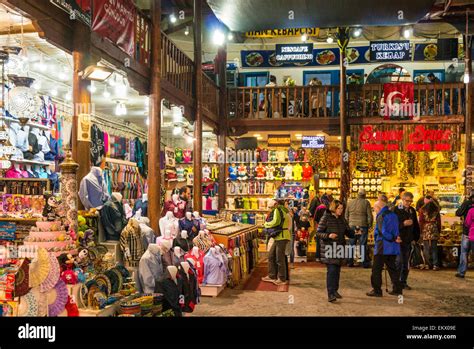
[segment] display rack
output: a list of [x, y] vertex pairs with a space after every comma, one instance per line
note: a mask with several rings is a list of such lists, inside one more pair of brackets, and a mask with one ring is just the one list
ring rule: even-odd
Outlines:
[[[27, 122], [26, 125], [27, 126], [49, 131], [53, 130], [53, 128], [39, 124], [31, 122]], [[3, 120], [7, 122], [13, 122], [20, 123], [20, 121], [16, 119], [9, 117], [4, 116], [0, 116], [0, 120]]]

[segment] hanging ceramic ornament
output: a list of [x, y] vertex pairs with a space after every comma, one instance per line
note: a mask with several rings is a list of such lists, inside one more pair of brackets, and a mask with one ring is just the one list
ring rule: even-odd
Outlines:
[[9, 79], [16, 85], [8, 94], [8, 104], [7, 109], [11, 115], [19, 119], [20, 123], [24, 125], [33, 117], [38, 113], [39, 106], [35, 90], [30, 87], [34, 80], [33, 78], [20, 77], [13, 75], [9, 75]]

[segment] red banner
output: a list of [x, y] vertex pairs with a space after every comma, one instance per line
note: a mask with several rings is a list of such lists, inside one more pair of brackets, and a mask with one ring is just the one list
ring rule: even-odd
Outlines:
[[92, 27], [92, 30], [96, 32], [101, 36], [109, 40], [120, 48], [129, 55], [133, 57], [135, 50], [135, 26], [136, 8], [132, 0], [94, 0]]
[[414, 103], [414, 82], [400, 82], [398, 83], [388, 83], [384, 84], [384, 95], [383, 102], [381, 106], [381, 115], [386, 119], [412, 119], [414, 115], [420, 114]]

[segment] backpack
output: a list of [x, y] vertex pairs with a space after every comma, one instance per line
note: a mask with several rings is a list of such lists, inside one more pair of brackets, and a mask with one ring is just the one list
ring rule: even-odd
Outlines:
[[274, 238], [283, 232], [284, 216], [282, 210], [279, 208], [277, 208], [281, 218], [281, 222], [280, 222], [279, 226], [271, 228], [266, 228], [265, 227], [264, 232], [268, 238]]

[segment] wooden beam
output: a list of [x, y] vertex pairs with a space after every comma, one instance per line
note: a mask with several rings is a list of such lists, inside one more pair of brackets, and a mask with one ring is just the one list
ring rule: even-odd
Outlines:
[[150, 123], [148, 137], [149, 146], [148, 149], [148, 177], [149, 217], [151, 226], [157, 235], [163, 233], [159, 231], [159, 220], [161, 216], [161, 176], [160, 161], [161, 139], [161, 30], [160, 26], [161, 22], [161, 0], [153, 0], [152, 5], [152, 67], [151, 82], [150, 115]]
[[449, 116], [422, 116], [419, 121], [407, 120], [386, 120], [381, 117], [356, 117], [348, 119], [348, 125], [369, 125], [392, 124], [396, 125], [405, 124], [443, 124], [441, 123], [450, 124], [464, 124], [465, 117], [462, 115], [451, 115]]
[[244, 129], [250, 131], [279, 131], [283, 130], [294, 131], [320, 131], [335, 135], [339, 135], [339, 119], [335, 117], [322, 117], [320, 118], [291, 118], [269, 119], [230, 119], [227, 123], [229, 131], [229, 135], [237, 135], [232, 129]]
[[191, 30], [191, 28], [193, 20], [191, 19], [188, 20], [175, 26], [172, 25], [165, 30], [164, 32], [166, 35], [170, 35], [171, 34], [182, 30], [189, 26]]
[[[463, 37], [465, 56], [465, 66], [470, 77], [469, 82], [465, 87], [466, 103], [465, 134], [466, 134], [465, 153], [465, 165], [472, 165], [473, 161], [472, 157], [472, 129], [473, 131], [472, 118], [472, 91], [473, 87], [472, 78], [473, 80], [472, 71], [472, 59], [471, 55], [472, 43], [472, 36], [463, 35]], [[471, 194], [466, 192], [466, 194]]]
[[218, 51], [218, 75], [219, 95], [218, 136], [217, 138], [219, 150], [224, 153], [223, 159], [219, 164], [219, 175], [218, 179], [219, 187], [219, 195], [218, 199], [219, 203], [218, 208], [220, 210], [225, 208], [226, 192], [226, 150], [227, 126], [225, 121], [227, 116], [227, 99], [226, 76], [227, 48], [225, 43]]
[[[79, 75], [90, 63], [90, 32], [88, 28], [77, 21], [74, 27], [73, 38], [74, 36], [73, 66], [73, 117], [72, 140], [72, 149], [73, 159], [79, 164], [79, 168], [77, 172], [77, 179], [78, 183], [89, 173], [91, 165], [90, 146], [90, 142], [78, 141], [79, 126], [79, 114], [89, 114], [93, 111], [91, 100], [91, 94], [89, 90], [90, 80], [83, 80]], [[82, 209], [82, 203], [80, 203], [80, 209]]]
[[194, 75], [195, 106], [196, 104], [195, 111], [194, 134], [195, 139], [194, 146], [193, 163], [194, 167], [193, 206], [194, 210], [202, 213], [202, 139], [203, 110], [202, 106], [203, 98], [202, 63], [202, 39], [201, 35], [202, 15], [202, 0], [194, 0], [194, 63], [195, 67], [194, 71], [195, 77]]

